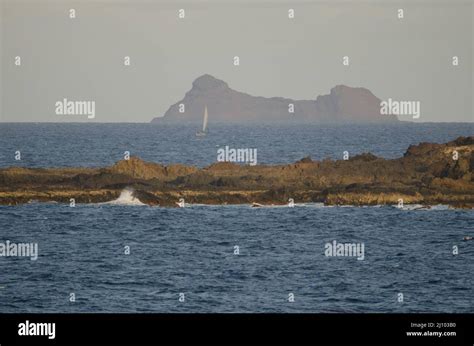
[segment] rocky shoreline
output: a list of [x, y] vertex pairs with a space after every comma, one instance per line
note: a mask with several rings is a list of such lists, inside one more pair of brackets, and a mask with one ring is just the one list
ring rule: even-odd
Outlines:
[[230, 163], [216, 163], [201, 169], [196, 167], [177, 164], [167, 166], [143, 161], [136, 157], [120, 161], [113, 166], [102, 168], [25, 168], [15, 167], [0, 169], [0, 205], [15, 205], [27, 203], [32, 201], [70, 203], [72, 198], [77, 203], [101, 203], [117, 199], [125, 188], [133, 188], [135, 197], [145, 204], [176, 208], [179, 199], [183, 197], [186, 203], [211, 204], [244, 204], [259, 203], [263, 205], [285, 205], [291, 197], [297, 203], [321, 202], [330, 205], [381, 205], [398, 204], [400, 199], [406, 204], [420, 204], [424, 205], [445, 204], [458, 208], [474, 208], [474, 137], [462, 137], [445, 144], [423, 143], [409, 147], [403, 157], [389, 160], [377, 157], [369, 153], [355, 156], [345, 160], [328, 160], [316, 161], [306, 158], [292, 164], [247, 166]]

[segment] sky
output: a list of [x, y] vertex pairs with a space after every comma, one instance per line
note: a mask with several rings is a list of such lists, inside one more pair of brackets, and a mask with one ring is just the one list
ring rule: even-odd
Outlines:
[[[421, 116], [418, 122], [474, 121], [473, 72], [474, 5], [472, 1], [271, 1], [267, 0], [185, 1], [135, 1], [0, 0], [1, 104], [0, 122], [149, 122], [152, 118], [163, 115], [170, 106], [183, 98], [194, 80], [201, 75], [210, 74], [227, 82], [231, 88], [257, 96], [314, 99], [339, 84], [367, 88], [382, 100], [419, 101], [421, 105]], [[56, 102], [64, 100], [95, 101], [95, 118], [56, 114]], [[452, 56], [459, 56], [459, 66], [452, 66]], [[295, 19], [288, 19], [289, 8], [295, 9]], [[349, 67], [342, 64], [343, 56], [349, 56]], [[399, 8], [404, 9], [404, 19], [397, 18]], [[185, 10], [185, 19], [178, 18], [180, 8]], [[21, 66], [14, 65], [16, 56], [21, 56]], [[123, 65], [125, 56], [130, 56], [130, 66]], [[240, 57], [240, 66], [234, 66], [234, 56]], [[70, 18], [70, 9], [76, 10], [76, 18]]]

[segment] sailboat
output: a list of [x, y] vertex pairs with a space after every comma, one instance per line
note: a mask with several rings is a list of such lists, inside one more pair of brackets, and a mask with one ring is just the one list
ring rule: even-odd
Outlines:
[[207, 105], [206, 104], [204, 113], [203, 124], [202, 131], [195, 132], [197, 137], [202, 137], [207, 135], [207, 131], [208, 115]]

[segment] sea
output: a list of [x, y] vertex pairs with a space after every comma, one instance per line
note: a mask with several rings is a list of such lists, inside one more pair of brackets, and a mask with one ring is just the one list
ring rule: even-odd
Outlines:
[[[474, 241], [463, 241], [464, 236], [474, 236], [474, 210], [453, 209], [440, 205], [428, 209], [409, 207], [379, 206], [363, 207], [345, 206], [333, 207], [318, 203], [298, 204], [293, 208], [283, 206], [255, 208], [245, 205], [186, 205], [184, 209], [144, 206], [125, 193], [119, 200], [103, 204], [78, 204], [74, 207], [57, 203], [32, 203], [16, 206], [0, 206], [0, 244], [38, 244], [37, 258], [0, 255], [0, 313], [86, 312], [191, 313], [203, 312], [286, 313], [425, 312], [474, 313]], [[291, 124], [243, 125], [210, 124], [208, 136], [196, 137], [197, 127], [188, 125], [163, 124], [1, 123], [0, 128], [0, 167], [105, 167], [121, 160], [126, 151], [145, 160], [164, 164], [177, 163], [204, 167], [217, 161], [217, 149], [226, 147], [257, 149], [259, 164], [291, 163], [308, 156], [315, 160], [342, 158], [346, 150], [351, 156], [367, 152], [386, 158], [400, 158], [410, 145], [426, 142], [442, 143], [474, 134], [472, 123], [405, 123], [386, 125], [304, 125]], [[364, 256], [328, 256], [328, 249], [334, 243], [358, 245]]]

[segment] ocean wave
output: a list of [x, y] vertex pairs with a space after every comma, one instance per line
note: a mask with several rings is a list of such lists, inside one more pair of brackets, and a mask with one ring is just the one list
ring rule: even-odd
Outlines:
[[147, 205], [134, 196], [134, 189], [130, 187], [125, 187], [121, 192], [120, 196], [116, 199], [112, 201], [101, 203], [99, 204], [112, 205], [119, 205], [138, 206], [143, 206]]

